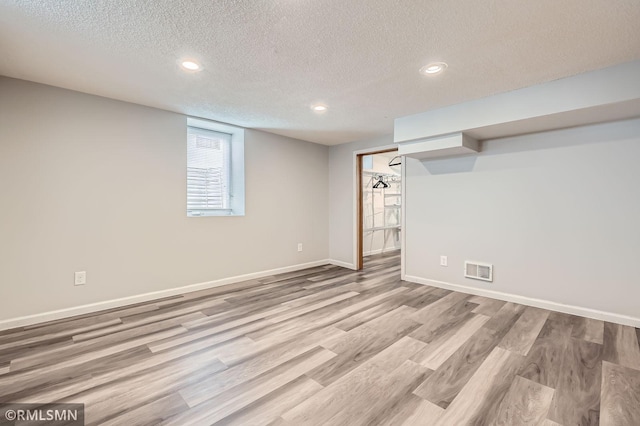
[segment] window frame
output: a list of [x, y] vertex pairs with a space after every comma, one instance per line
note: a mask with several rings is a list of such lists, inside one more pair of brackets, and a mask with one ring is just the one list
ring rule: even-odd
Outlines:
[[[229, 193], [229, 209], [199, 209], [191, 210], [187, 209], [187, 217], [241, 216], [245, 216], [245, 186], [244, 163], [244, 145], [245, 129], [238, 127], [209, 120], [192, 117], [187, 117], [185, 137], [188, 134], [188, 128], [191, 127], [223, 133], [231, 135], [230, 148], [230, 160], [229, 181], [228, 185]], [[186, 183], [187, 164], [186, 163], [184, 168], [185, 178], [185, 191], [187, 190]], [[185, 164], [186, 162], [187, 139], [185, 138]], [[185, 192], [185, 208], [187, 200], [187, 192]]]

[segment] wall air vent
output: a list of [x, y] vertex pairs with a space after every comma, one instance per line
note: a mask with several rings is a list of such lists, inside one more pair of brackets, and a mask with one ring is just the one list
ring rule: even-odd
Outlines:
[[465, 261], [465, 277], [475, 279], [492, 282], [493, 280], [493, 265], [479, 262]]

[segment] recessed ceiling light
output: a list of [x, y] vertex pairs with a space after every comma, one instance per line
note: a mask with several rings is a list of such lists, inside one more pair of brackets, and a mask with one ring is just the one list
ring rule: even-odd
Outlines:
[[447, 68], [447, 64], [443, 62], [436, 62], [425, 65], [421, 68], [420, 68], [419, 72], [424, 75], [429, 75], [436, 74], [441, 72], [445, 69]]
[[187, 60], [186, 61], [182, 61], [181, 64], [182, 68], [183, 68], [189, 71], [199, 71], [202, 67], [197, 63], [193, 61]]
[[318, 104], [314, 104], [316, 105], [312, 105], [311, 109], [316, 112], [323, 112], [327, 111], [328, 107], [326, 105]]

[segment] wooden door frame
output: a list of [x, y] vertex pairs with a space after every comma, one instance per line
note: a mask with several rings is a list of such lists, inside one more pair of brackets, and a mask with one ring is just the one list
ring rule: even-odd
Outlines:
[[367, 155], [372, 155], [398, 151], [397, 147], [393, 148], [386, 148], [364, 152], [359, 152], [355, 153], [356, 157], [356, 206], [356, 234], [356, 255], [355, 264], [356, 270], [361, 270], [363, 267], [363, 230], [364, 226], [363, 213], [363, 181], [362, 170], [363, 157]]

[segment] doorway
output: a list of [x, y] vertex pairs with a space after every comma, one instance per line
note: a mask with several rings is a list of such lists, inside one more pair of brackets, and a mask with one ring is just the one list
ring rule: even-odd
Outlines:
[[381, 254], [387, 254], [401, 250], [401, 218], [402, 188], [401, 157], [397, 156], [397, 149], [387, 149], [357, 154], [356, 159], [357, 215], [356, 266], [359, 271], [363, 268], [365, 257]]

